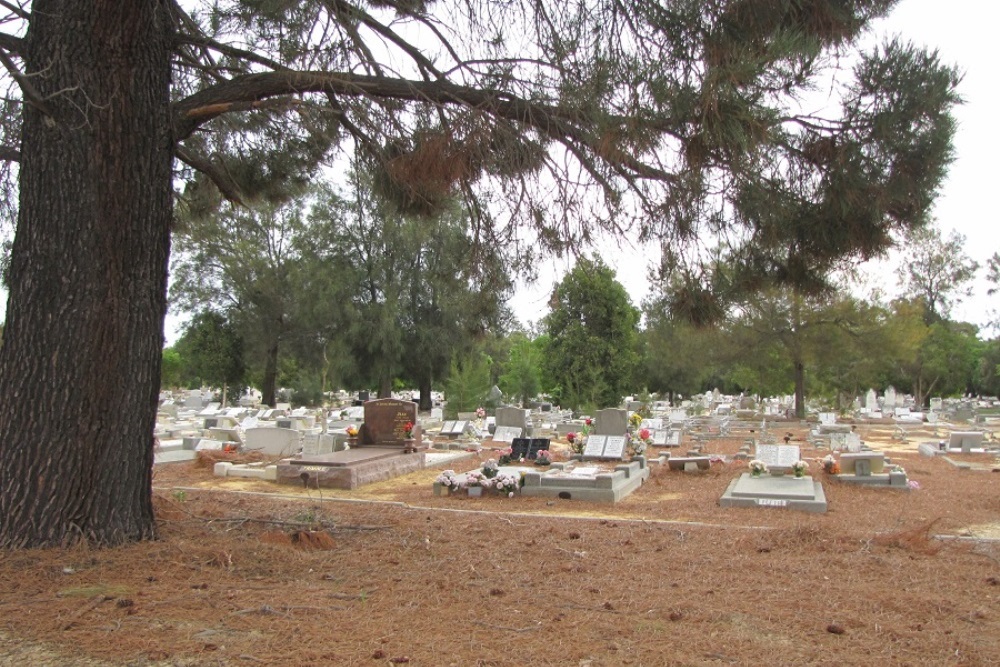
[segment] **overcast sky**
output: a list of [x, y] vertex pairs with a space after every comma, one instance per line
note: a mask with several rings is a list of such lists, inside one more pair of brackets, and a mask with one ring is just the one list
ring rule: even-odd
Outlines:
[[[954, 110], [959, 125], [955, 139], [956, 159], [936, 203], [934, 215], [945, 237], [954, 229], [966, 237], [966, 253], [984, 266], [987, 258], [1000, 248], [1000, 237], [994, 203], [1000, 184], [1000, 171], [995, 164], [1000, 157], [1000, 130], [996, 121], [1000, 107], [1000, 76], [996, 74], [997, 61], [994, 30], [1000, 18], [1000, 4], [989, 0], [903, 0], [891, 16], [876, 26], [873, 39], [896, 34], [914, 43], [938, 49], [943, 63], [956, 65], [965, 75], [959, 90], [966, 103]], [[559, 281], [572, 263], [556, 262], [544, 269], [536, 286], [520, 289], [512, 305], [522, 323], [536, 320], [547, 312], [547, 302], [553, 284]], [[985, 270], [981, 268], [975, 294], [952, 312], [952, 318], [977, 324], [985, 324], [987, 308], [999, 309], [1000, 297], [992, 299], [986, 296], [984, 282]], [[617, 263], [618, 278], [631, 294], [633, 303], [638, 306], [649, 290], [646, 263], [635, 252], [635, 258]], [[884, 276], [883, 287], [895, 293], [896, 267], [887, 262], [871, 268], [874, 273]], [[615, 252], [618, 257], [627, 256], [627, 250]]]

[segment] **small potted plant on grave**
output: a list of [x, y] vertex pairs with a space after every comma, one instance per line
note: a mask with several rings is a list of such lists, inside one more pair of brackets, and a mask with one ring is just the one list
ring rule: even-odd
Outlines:
[[536, 466], [548, 466], [552, 464], [551, 453], [547, 450], [540, 450], [536, 452], [536, 457], [534, 462]]
[[763, 474], [768, 472], [768, 468], [764, 462], [758, 459], [754, 459], [749, 462], [748, 466], [752, 477], [759, 477]]
[[792, 464], [792, 469], [793, 473], [796, 478], [800, 478], [804, 477], [809, 468], [809, 464], [803, 460], [799, 460]]
[[483, 491], [483, 482], [487, 479], [481, 470], [474, 470], [467, 473], [466, 474], [464, 485], [470, 497], [478, 497], [482, 495]]
[[450, 469], [444, 471], [438, 475], [434, 482], [434, 494], [444, 496], [460, 489], [461, 485], [455, 471]]

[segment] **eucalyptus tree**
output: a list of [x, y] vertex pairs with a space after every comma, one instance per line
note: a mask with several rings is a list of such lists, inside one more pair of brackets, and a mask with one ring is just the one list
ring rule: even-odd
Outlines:
[[948, 319], [952, 307], [971, 294], [972, 286], [979, 264], [968, 255], [965, 249], [965, 237], [953, 230], [946, 239], [934, 225], [910, 231], [904, 248], [904, 271], [900, 278], [905, 296], [922, 300], [925, 308], [925, 319], [928, 325]]
[[[435, 213], [457, 194], [468, 198], [473, 239], [519, 251], [557, 249], [588, 241], [599, 228], [670, 241], [670, 249], [695, 246], [703, 233], [725, 234], [747, 270], [806, 284], [812, 275], [780, 259], [790, 243], [814, 265], [835, 256], [869, 254], [887, 244], [891, 229], [920, 223], [946, 164], [957, 75], [923, 50], [895, 41], [860, 57], [839, 112], [827, 119], [796, 111], [795, 101], [854, 48], [868, 25], [891, 10], [895, 0], [740, 0], [622, 3], [612, 0], [413, 2], [382, 0], [13, 0], [0, 5], [0, 56], [11, 113], [0, 113], [0, 157], [20, 164], [0, 173], [18, 179], [18, 220], [12, 249], [5, 343], [0, 355], [0, 545], [36, 546], [82, 539], [109, 545], [154, 536], [151, 487], [151, 442], [159, 374], [175, 181], [189, 204], [208, 211], [220, 203], [281, 198], [280, 184], [307, 181], [317, 164], [342, 151], [363, 154], [380, 171], [378, 194], [406, 212]], [[692, 280], [685, 303], [704, 311], [706, 287]], [[804, 189], [817, 206], [795, 206]]]

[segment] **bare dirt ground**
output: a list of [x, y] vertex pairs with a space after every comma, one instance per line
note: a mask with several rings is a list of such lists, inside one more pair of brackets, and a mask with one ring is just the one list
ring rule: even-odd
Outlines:
[[[820, 515], [770, 508], [720, 509], [717, 499], [745, 465], [719, 463], [700, 475], [654, 468], [645, 486], [617, 505], [537, 498], [433, 496], [431, 482], [440, 469], [431, 469], [355, 491], [308, 491], [290, 486], [212, 478], [210, 466], [191, 463], [159, 466], [155, 478], [160, 540], [119, 548], [0, 552], [0, 665], [312, 665], [545, 666], [600, 667], [618, 665], [1000, 665], [1000, 479], [991, 456], [973, 457], [976, 469], [962, 470], [939, 458], [918, 457], [915, 440], [890, 452], [921, 488], [908, 492], [854, 487], [828, 480], [814, 463], [813, 474], [823, 481], [830, 512]], [[708, 453], [733, 454], [743, 442], [743, 437], [708, 441]], [[810, 449], [793, 428], [806, 459], [818, 459], [827, 452]], [[478, 457], [450, 465], [459, 471], [479, 467]], [[878, 450], [883, 434], [869, 429], [866, 439]]]

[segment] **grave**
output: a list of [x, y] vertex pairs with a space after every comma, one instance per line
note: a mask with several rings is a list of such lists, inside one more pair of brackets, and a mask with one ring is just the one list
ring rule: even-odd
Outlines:
[[768, 476], [754, 477], [747, 471], [731, 482], [718, 503], [723, 507], [764, 507], [783, 508], [824, 514], [827, 510], [827, 504], [821, 483], [808, 476], [797, 478], [789, 476]]
[[797, 445], [768, 445], [758, 444], [756, 450], [756, 458], [764, 462], [770, 471], [770, 475], [754, 476], [748, 471], [730, 483], [719, 502], [721, 507], [774, 507], [821, 513], [826, 513], [827, 504], [821, 483], [809, 476], [797, 477], [785, 475], [796, 461], [800, 460], [800, 451]]
[[841, 473], [834, 476], [838, 481], [847, 483], [862, 484], [867, 486], [884, 487], [907, 490], [909, 489], [907, 476], [904, 470], [896, 466], [886, 466], [889, 462], [883, 452], [869, 450], [855, 453], [845, 453], [840, 456]]
[[672, 457], [666, 460], [670, 470], [687, 472], [706, 471], [710, 469], [711, 458], [707, 456], [688, 456], [686, 457]]
[[538, 469], [526, 471], [520, 495], [601, 502], [616, 502], [627, 496], [642, 485], [649, 476], [649, 469], [645, 457], [638, 457], [632, 461], [614, 466], [613, 470], [605, 470], [597, 466], [588, 466], [553, 464], [552, 468], [543, 470]]
[[[359, 430], [358, 441], [351, 449], [312, 456], [281, 462], [276, 469], [278, 483], [301, 484], [311, 488], [333, 488], [352, 489], [362, 485], [385, 480], [425, 468], [425, 447], [422, 443], [420, 428], [416, 421], [418, 407], [413, 402], [394, 399], [376, 399], [364, 402], [364, 422]], [[412, 437], [406, 438], [405, 427], [407, 423], [413, 424]]]

